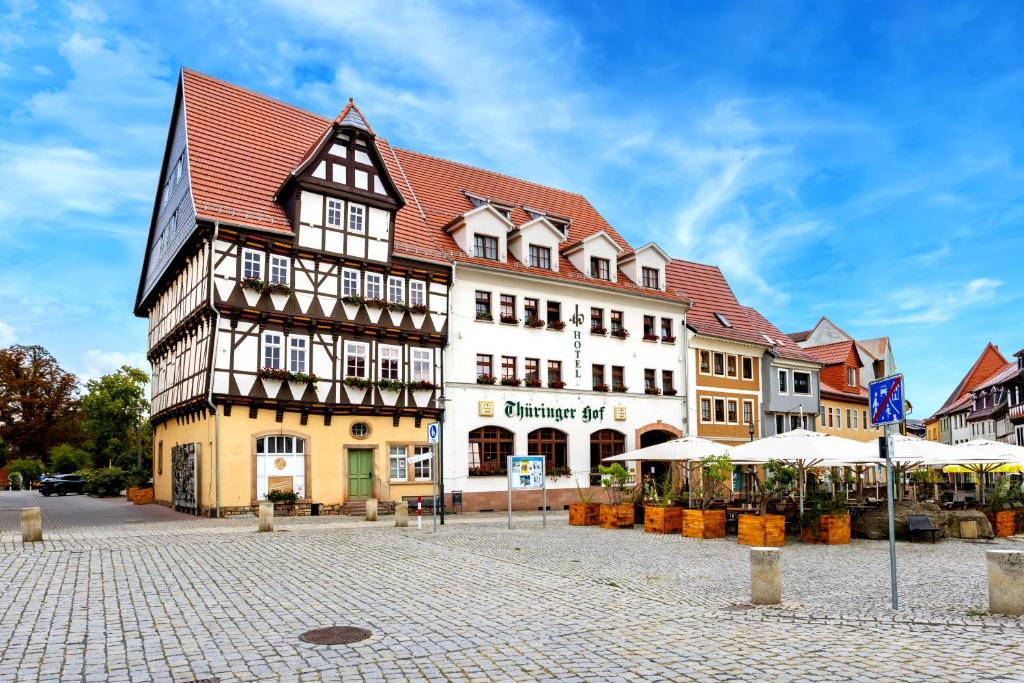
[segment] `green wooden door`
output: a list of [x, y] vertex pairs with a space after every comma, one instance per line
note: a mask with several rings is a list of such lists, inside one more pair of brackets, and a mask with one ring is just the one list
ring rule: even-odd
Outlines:
[[349, 500], [362, 500], [369, 499], [372, 495], [372, 450], [366, 449], [350, 449], [348, 453], [349, 491]]

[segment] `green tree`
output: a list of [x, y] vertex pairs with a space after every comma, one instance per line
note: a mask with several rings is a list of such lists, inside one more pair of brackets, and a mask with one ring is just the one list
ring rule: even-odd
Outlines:
[[9, 475], [18, 472], [22, 475], [26, 487], [32, 482], [38, 480], [42, 474], [44, 470], [43, 464], [40, 460], [31, 458], [19, 458], [9, 461], [8, 466]]
[[92, 456], [86, 451], [68, 444], [63, 444], [52, 449], [49, 454], [49, 460], [48, 471], [57, 474], [64, 474], [73, 473], [91, 467], [92, 463]]
[[0, 436], [7, 449], [6, 458], [44, 458], [50, 449], [62, 443], [81, 443], [82, 435], [78, 422], [78, 380], [73, 374], [63, 370], [52, 355], [42, 347], [14, 345], [0, 350]]
[[83, 426], [89, 438], [90, 449], [98, 466], [104, 464], [123, 466], [138, 465], [144, 467], [149, 460], [151, 434], [146, 416], [150, 405], [145, 397], [148, 375], [141, 370], [125, 365], [115, 372], [86, 383], [87, 393], [82, 399]]

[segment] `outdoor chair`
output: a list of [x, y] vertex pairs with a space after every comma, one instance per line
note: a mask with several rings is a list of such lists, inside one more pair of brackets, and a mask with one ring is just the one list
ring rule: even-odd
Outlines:
[[908, 525], [912, 541], [915, 534], [926, 533], [931, 533], [931, 543], [936, 542], [936, 535], [939, 530], [932, 522], [926, 514], [912, 514], [908, 516]]

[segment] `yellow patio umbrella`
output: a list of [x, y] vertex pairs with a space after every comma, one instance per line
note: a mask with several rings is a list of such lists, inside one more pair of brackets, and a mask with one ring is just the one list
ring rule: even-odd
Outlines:
[[949, 465], [942, 467], [943, 473], [972, 473], [976, 474], [995, 473], [1020, 473], [1024, 470], [1020, 464], [1014, 463], [975, 463], [973, 464]]

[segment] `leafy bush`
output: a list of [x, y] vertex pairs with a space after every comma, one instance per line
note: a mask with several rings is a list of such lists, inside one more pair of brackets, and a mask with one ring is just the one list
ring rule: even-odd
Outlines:
[[50, 450], [49, 457], [49, 471], [58, 474], [68, 474], [92, 467], [92, 455], [86, 451], [67, 444], [62, 444]]
[[9, 482], [12, 490], [18, 491], [23, 489], [24, 484], [24, 480], [22, 474], [19, 472], [12, 472], [9, 477]]
[[293, 491], [281, 491], [276, 490], [268, 492], [267, 496], [267, 500], [276, 503], [283, 503], [294, 504], [298, 499], [298, 495]]
[[98, 496], [118, 496], [125, 485], [125, 470], [117, 467], [84, 469], [80, 473], [85, 479], [85, 493]]
[[124, 469], [124, 481], [125, 487], [142, 487], [148, 485], [152, 473], [146, 469], [132, 466]]
[[616, 462], [609, 466], [599, 465], [598, 470], [601, 476], [601, 484], [608, 492], [609, 502], [614, 505], [620, 504], [628, 497], [629, 493], [627, 486], [630, 476], [629, 470], [619, 463]]
[[40, 460], [31, 458], [20, 458], [9, 461], [8, 465], [8, 470], [9, 474], [17, 473], [21, 475], [24, 484], [27, 488], [31, 482], [39, 480], [44, 471], [43, 463]]

